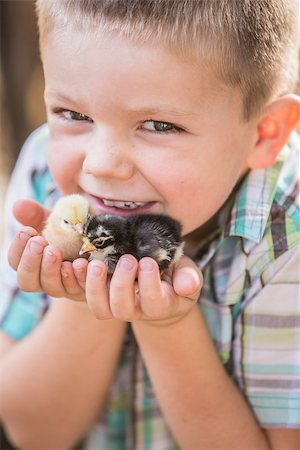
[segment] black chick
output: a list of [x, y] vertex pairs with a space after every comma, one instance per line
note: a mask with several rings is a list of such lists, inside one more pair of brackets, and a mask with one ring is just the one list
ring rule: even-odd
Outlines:
[[181, 224], [168, 216], [160, 214], [144, 214], [131, 216], [127, 217], [127, 222], [133, 253], [137, 260], [147, 256], [153, 258], [158, 264], [161, 272], [167, 269], [171, 264], [179, 259], [183, 253], [183, 242], [181, 234]]
[[171, 264], [182, 256], [183, 252], [183, 241], [181, 235], [181, 226], [178, 222], [166, 215], [154, 214], [133, 215], [126, 218], [113, 215], [102, 215], [100, 214], [89, 219], [85, 225], [83, 232], [83, 245], [79, 254], [90, 252], [90, 259], [99, 259], [105, 262], [108, 268], [108, 273], [113, 273], [119, 258], [124, 254], [131, 254], [138, 260], [146, 256], [153, 258], [158, 264], [161, 272], [167, 269]]
[[113, 273], [119, 258], [124, 254], [127, 253], [128, 242], [126, 222], [126, 219], [122, 217], [113, 215], [104, 215], [100, 214], [95, 216], [90, 217], [86, 223], [83, 230], [83, 244], [80, 252], [80, 256], [89, 251], [90, 255], [89, 260], [96, 259], [102, 260], [107, 266], [109, 274]]

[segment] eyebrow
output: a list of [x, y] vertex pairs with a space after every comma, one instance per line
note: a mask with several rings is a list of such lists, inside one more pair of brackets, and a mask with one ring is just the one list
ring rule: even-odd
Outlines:
[[[173, 105], [169, 105], [164, 103], [159, 105], [143, 107], [130, 106], [124, 110], [130, 114], [142, 114], [146, 116], [157, 115], [170, 115], [179, 117], [188, 117], [195, 118], [200, 116], [200, 110], [196, 112], [186, 110], [179, 108], [174, 107]], [[50, 96], [67, 103], [71, 103], [75, 105], [78, 104], [82, 104], [81, 100], [71, 98], [67, 96], [56, 91], [45, 91], [45, 97]]]
[[67, 103], [80, 103], [80, 101], [76, 100], [73, 99], [69, 97], [59, 93], [55, 91], [49, 91], [45, 90], [44, 95], [45, 98], [50, 97], [52, 97], [56, 99], [57, 100], [63, 101]]
[[166, 104], [163, 104], [158, 106], [146, 108], [129, 108], [128, 111], [130, 113], [138, 113], [146, 115], [155, 115], [164, 114], [181, 117], [195, 117], [199, 116], [200, 111], [198, 112], [189, 111], [182, 109], [175, 108]]

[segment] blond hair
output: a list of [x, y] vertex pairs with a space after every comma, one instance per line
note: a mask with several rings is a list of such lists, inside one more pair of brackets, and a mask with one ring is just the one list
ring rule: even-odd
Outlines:
[[299, 46], [299, 0], [37, 0], [38, 23], [41, 41], [51, 32], [57, 33], [70, 27], [83, 31], [96, 31], [100, 28], [108, 33], [117, 33], [139, 43], [154, 41], [167, 46], [186, 58], [196, 58], [210, 66], [220, 80], [227, 85], [240, 88], [242, 94], [244, 109], [244, 119], [248, 119], [263, 106], [270, 98], [291, 92], [295, 89], [298, 78]]

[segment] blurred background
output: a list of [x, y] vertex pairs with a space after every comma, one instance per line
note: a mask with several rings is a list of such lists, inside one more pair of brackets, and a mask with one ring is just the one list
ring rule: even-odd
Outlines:
[[[1, 57], [0, 80], [0, 99], [1, 103], [0, 116], [0, 203], [1, 218], [3, 216], [3, 207], [4, 195], [8, 179], [22, 144], [29, 133], [46, 120], [43, 102], [43, 77], [41, 65], [39, 60], [38, 41], [34, 8], [34, 0], [0, 0], [0, 27]], [[2, 234], [2, 221], [0, 221], [0, 241]]]
[[[1, 59], [0, 72], [0, 211], [1, 215], [0, 226], [0, 243], [3, 236], [3, 210], [5, 193], [8, 180], [21, 146], [28, 134], [45, 121], [45, 112], [43, 104], [43, 76], [39, 57], [34, 8], [34, 2], [29, 0], [0, 0], [0, 55]], [[6, 450], [14, 448], [8, 440], [0, 423], [0, 450]]]
[[[43, 99], [44, 86], [42, 69], [39, 57], [37, 29], [33, 0], [0, 0], [0, 114], [0, 238], [0, 245], [3, 237], [3, 210], [5, 193], [8, 181], [21, 147], [25, 139], [33, 130], [46, 121]], [[18, 450], [11, 444], [0, 422], [0, 450]], [[78, 444], [73, 448], [80, 449], [82, 445]]]

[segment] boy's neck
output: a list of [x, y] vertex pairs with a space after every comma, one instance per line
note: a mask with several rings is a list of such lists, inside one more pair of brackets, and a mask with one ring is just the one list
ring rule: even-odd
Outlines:
[[236, 198], [236, 194], [248, 173], [247, 171], [239, 180], [228, 198], [218, 211], [206, 222], [198, 228], [186, 235], [184, 237], [185, 244], [184, 249], [184, 253], [191, 258], [194, 258], [200, 249], [204, 247], [207, 248], [207, 245], [215, 240], [222, 232], [227, 222]]
[[184, 237], [185, 244], [184, 249], [184, 254], [190, 258], [194, 258], [199, 249], [205, 241], [209, 240], [213, 240], [213, 238], [220, 234], [220, 227], [218, 218], [219, 210], [215, 215], [204, 224]]

